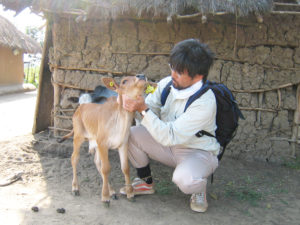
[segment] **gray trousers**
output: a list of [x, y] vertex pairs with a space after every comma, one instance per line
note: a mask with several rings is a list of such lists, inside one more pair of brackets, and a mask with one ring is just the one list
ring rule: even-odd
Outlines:
[[135, 168], [141, 168], [147, 166], [149, 163], [149, 158], [160, 162], [168, 166], [175, 168], [173, 175], [172, 180], [180, 189], [183, 193], [188, 194], [206, 192], [207, 178], [209, 176], [213, 173], [218, 166], [218, 158], [212, 153], [204, 150], [185, 148], [181, 148], [174, 146], [171, 147], [167, 146], [163, 146], [155, 141], [147, 130], [142, 126], [136, 126], [131, 128], [131, 134], [130, 132], [128, 155], [130, 161]]

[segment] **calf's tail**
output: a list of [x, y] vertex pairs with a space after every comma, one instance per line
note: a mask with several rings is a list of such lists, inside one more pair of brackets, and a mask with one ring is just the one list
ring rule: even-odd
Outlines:
[[72, 136], [73, 136], [74, 132], [74, 131], [73, 129], [70, 133], [57, 140], [58, 144], [59, 143], [65, 142], [64, 141]]

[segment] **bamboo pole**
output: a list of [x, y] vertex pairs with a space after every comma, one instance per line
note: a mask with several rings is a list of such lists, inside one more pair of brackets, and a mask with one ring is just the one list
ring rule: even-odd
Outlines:
[[57, 115], [56, 118], [62, 119], [66, 119], [72, 121], [72, 116], [67, 116]]
[[57, 82], [54, 80], [52, 80], [52, 83], [58, 86], [60, 86], [64, 88], [69, 88], [81, 90], [88, 91], [94, 91], [94, 89], [86, 88], [82, 88], [77, 86], [64, 83], [58, 82]]
[[300, 15], [300, 12], [296, 11], [271, 11], [271, 14], [281, 14], [296, 15]]
[[83, 71], [89, 71], [103, 73], [110, 73], [116, 75], [136, 75], [136, 74], [124, 72], [114, 71], [106, 69], [89, 68], [81, 68], [83, 67], [79, 68], [69, 67], [62, 66], [51, 64], [49, 66], [54, 69], [65, 70]]
[[[198, 13], [187, 15], [178, 15], [177, 14], [176, 19], [187, 19], [197, 17], [202, 15], [204, 14], [200, 12]], [[212, 13], [212, 15], [217, 16], [228, 14], [227, 12], [216, 12]]]
[[289, 142], [293, 145], [294, 144], [295, 145], [300, 144], [300, 141], [299, 140], [295, 140], [287, 138], [279, 137], [271, 137], [270, 140], [273, 141], [285, 141]]
[[[54, 127], [47, 127], [51, 130], [54, 130], [54, 132], [57, 131], [55, 132], [59, 131], [70, 132], [73, 130], [60, 128]], [[58, 135], [57, 134], [57, 136], [58, 136]]]
[[297, 82], [293, 83], [289, 83], [275, 87], [274, 88], [260, 89], [244, 90], [239, 90], [231, 89], [232, 92], [245, 93], [256, 93], [265, 92], [272, 91], [285, 88], [290, 87], [294, 85], [300, 84], [300, 82]]
[[[53, 109], [54, 127], [55, 127], [57, 123], [56, 119], [56, 115], [58, 114], [59, 105], [60, 101], [60, 97], [61, 89], [59, 85], [55, 83], [53, 83], [54, 95], [53, 105]], [[56, 55], [57, 48], [56, 47], [55, 43], [58, 43], [57, 30], [59, 29], [56, 21], [54, 21], [53, 24], [52, 31], [53, 47], [54, 51], [54, 55]], [[58, 72], [57, 68], [54, 68], [53, 71], [52, 76], [52, 80], [58, 80]], [[58, 135], [58, 134], [57, 130], [54, 130], [54, 135]]]
[[[258, 94], [258, 104], [259, 108], [262, 108], [263, 102], [263, 98], [264, 94], [265, 93], [261, 92]], [[263, 111], [259, 110], [257, 113], [257, 125], [260, 126], [261, 126], [261, 112]]]
[[133, 55], [155, 55], [153, 56], [158, 55], [165, 55], [169, 56], [171, 54], [168, 52], [128, 52], [122, 51], [124, 52], [112, 52], [112, 54], [118, 54]]
[[278, 106], [277, 107], [278, 109], [281, 108], [282, 104], [282, 102], [281, 98], [282, 100], [281, 93], [280, 89], [277, 90], [278, 100]]
[[291, 3], [286, 3], [274, 2], [273, 4], [276, 6], [287, 6], [300, 7], [300, 5], [299, 4]]
[[64, 112], [73, 112], [77, 109], [71, 108], [72, 109], [68, 108], [70, 109], [65, 109], [59, 108], [59, 111]]
[[292, 132], [292, 136], [291, 138], [293, 141], [292, 145], [291, 143], [292, 152], [292, 156], [295, 157], [296, 157], [296, 153], [297, 143], [299, 131], [300, 113], [300, 84], [298, 84], [296, 96], [296, 109], [294, 113], [294, 120]]
[[272, 112], [276, 112], [280, 110], [271, 109], [257, 108], [243, 107], [239, 107], [240, 110], [251, 111], [261, 111]]
[[[61, 90], [59, 85], [53, 82], [54, 92], [54, 104], [53, 102], [54, 107], [54, 125], [57, 126], [55, 125], [57, 122], [55, 120], [56, 117], [58, 113], [59, 104], [60, 100], [60, 92]], [[57, 77], [57, 69], [55, 69], [53, 73], [53, 79], [55, 80]], [[54, 131], [54, 134], [57, 135], [57, 133], [58, 132]]]

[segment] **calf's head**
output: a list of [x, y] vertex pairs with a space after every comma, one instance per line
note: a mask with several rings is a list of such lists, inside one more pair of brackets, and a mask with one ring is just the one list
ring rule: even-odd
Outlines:
[[123, 78], [119, 84], [112, 78], [110, 77], [106, 77], [102, 78], [102, 81], [105, 86], [109, 89], [114, 91], [118, 93], [118, 101], [122, 106], [122, 95], [126, 95], [128, 97], [132, 99], [136, 99], [140, 96], [144, 95], [147, 83], [144, 75], [138, 75], [134, 76], [127, 76]]

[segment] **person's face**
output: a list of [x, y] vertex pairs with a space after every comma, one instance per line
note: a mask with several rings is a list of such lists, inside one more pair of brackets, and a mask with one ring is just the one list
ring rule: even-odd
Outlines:
[[[197, 76], [193, 78], [188, 75], [188, 71], [186, 70], [182, 73], [179, 74], [179, 73], [171, 68], [171, 74], [173, 87], [179, 90], [182, 90], [187, 88], [191, 86], [199, 80], [198, 76]], [[202, 80], [202, 75], [201, 78]], [[197, 79], [194, 79], [195, 78]]]

